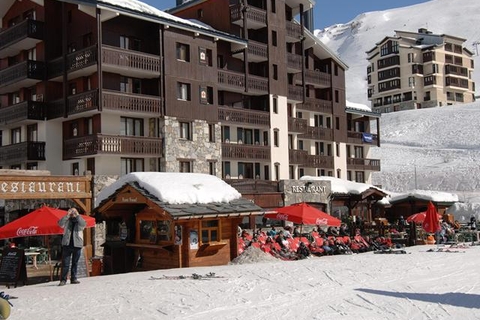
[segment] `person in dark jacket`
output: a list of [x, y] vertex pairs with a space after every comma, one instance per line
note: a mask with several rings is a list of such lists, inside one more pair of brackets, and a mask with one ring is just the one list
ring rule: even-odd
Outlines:
[[300, 259], [304, 259], [308, 257], [311, 253], [309, 249], [305, 244], [304, 242], [300, 241], [299, 247], [298, 248], [296, 252], [297, 254], [297, 258]]
[[[66, 284], [68, 272], [70, 271], [70, 283], [75, 284], [80, 283], [77, 278], [77, 267], [83, 245], [83, 231], [86, 226], [86, 222], [74, 207], [68, 210], [67, 215], [61, 218], [58, 222], [59, 226], [64, 229], [62, 240], [62, 271], [59, 286], [62, 286]], [[69, 270], [71, 261], [71, 271]]]

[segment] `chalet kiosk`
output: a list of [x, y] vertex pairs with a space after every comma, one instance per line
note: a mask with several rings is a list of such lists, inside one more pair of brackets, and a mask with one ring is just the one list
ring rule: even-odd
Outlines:
[[106, 222], [106, 241], [104, 245], [104, 274], [136, 271], [226, 264], [238, 255], [237, 244], [238, 226], [245, 216], [262, 214], [262, 209], [249, 200], [242, 198], [240, 193], [220, 179], [211, 175], [191, 173], [138, 172], [126, 175], [101, 191], [97, 199], [98, 205], [94, 211], [97, 218]]

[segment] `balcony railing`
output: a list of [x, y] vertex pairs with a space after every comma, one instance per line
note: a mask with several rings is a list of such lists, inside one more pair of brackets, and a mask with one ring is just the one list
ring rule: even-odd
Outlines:
[[106, 135], [100, 134], [93, 135], [69, 139], [64, 142], [64, 159], [70, 159], [78, 157], [87, 156], [98, 154], [128, 155], [141, 156], [160, 157], [162, 154], [162, 139], [157, 138], [130, 136]]
[[0, 108], [0, 124], [4, 125], [19, 122], [26, 120], [44, 120], [46, 116], [45, 102], [29, 101], [25, 101], [20, 103], [3, 108]]
[[286, 21], [286, 25], [285, 23], [286, 29], [286, 36], [291, 40], [300, 41], [302, 34], [302, 30], [300, 25], [291, 21]]
[[298, 137], [301, 138], [307, 139], [322, 140], [333, 141], [333, 129], [318, 127], [307, 126], [305, 133], [302, 134]]
[[67, 99], [67, 111], [68, 115], [71, 115], [94, 110], [98, 110], [98, 90], [95, 89], [70, 96]]
[[136, 51], [122, 49], [120, 48], [104, 45], [102, 45], [102, 56], [103, 64], [109, 64], [120, 68], [135, 69], [144, 71], [159, 75], [160, 73], [160, 58], [158, 55], [154, 55]]
[[269, 127], [270, 123], [270, 116], [268, 112], [247, 109], [226, 107], [218, 107], [218, 120], [223, 123], [228, 124], [228, 123], [237, 124], [247, 124], [256, 126], [260, 126]]
[[307, 162], [308, 152], [304, 150], [300, 150], [290, 149], [289, 152], [289, 163], [293, 165], [300, 165], [302, 166]]
[[67, 72], [71, 72], [88, 67], [97, 63], [97, 49], [96, 45], [94, 45], [89, 47], [73, 52], [67, 55]]
[[236, 144], [222, 143], [222, 159], [241, 160], [262, 160], [269, 161], [271, 157], [270, 148], [266, 146], [248, 145], [242, 144]]
[[255, 57], [251, 57], [256, 61], [264, 61], [268, 60], [268, 49], [267, 45], [263, 43], [250, 40], [248, 42], [248, 54]]
[[347, 143], [360, 144], [365, 144], [378, 145], [378, 134], [373, 134], [369, 133], [368, 136], [371, 136], [371, 143], [370, 141], [369, 143], [367, 138], [366, 140], [365, 133], [361, 132], [349, 131], [347, 131]]
[[380, 170], [380, 160], [376, 159], [354, 158], [348, 158], [347, 161], [347, 169], [356, 170], [381, 171]]
[[160, 97], [156, 96], [143, 95], [139, 94], [126, 93], [115, 91], [107, 90], [103, 89], [103, 109], [129, 112], [142, 113], [154, 115], [161, 115], [161, 101]]
[[287, 68], [291, 70], [295, 70], [300, 71], [302, 70], [302, 57], [303, 56], [290, 53], [287, 53]]
[[25, 161], [45, 161], [45, 142], [22, 142], [20, 143], [13, 144], [0, 147], [0, 166], [11, 164], [19, 164]]
[[301, 104], [297, 104], [297, 108], [310, 111], [331, 114], [332, 112], [332, 108], [333, 106], [332, 101], [325, 100], [312, 98], [306, 98], [306, 99], [305, 103]]
[[[26, 19], [18, 24], [8, 28], [0, 33], [0, 50], [7, 49], [17, 43], [25, 39], [30, 38], [39, 40], [43, 39], [44, 22], [28, 19]], [[22, 49], [20, 46], [18, 49]]]
[[17, 83], [22, 80], [27, 79], [43, 80], [45, 75], [45, 67], [44, 63], [39, 61], [28, 60], [17, 64], [0, 71], [0, 88], [14, 83]]
[[231, 22], [238, 25], [243, 18], [247, 19], [247, 23], [250, 27], [255, 28], [255, 26], [261, 27], [265, 27], [267, 24], [267, 16], [266, 11], [256, 7], [250, 5], [242, 9], [242, 4], [237, 4], [230, 7]]
[[311, 84], [315, 86], [328, 87], [332, 86], [331, 85], [331, 75], [324, 72], [317, 71], [311, 70], [306, 70], [305, 73], [305, 81], [307, 84]]
[[306, 119], [289, 117], [288, 120], [288, 130], [289, 132], [304, 133], [306, 132], [308, 124]]
[[308, 155], [306, 161], [304, 165], [306, 167], [314, 168], [318, 168], [333, 169], [334, 167], [334, 160], [332, 156], [314, 155]]
[[[218, 72], [218, 82], [220, 86], [226, 87], [234, 91], [245, 91], [245, 74], [239, 72], [220, 70]], [[248, 75], [248, 91], [255, 93], [268, 93], [268, 79], [252, 75]]]
[[288, 88], [288, 100], [291, 100], [299, 102], [303, 101], [303, 87], [291, 85], [289, 85]]

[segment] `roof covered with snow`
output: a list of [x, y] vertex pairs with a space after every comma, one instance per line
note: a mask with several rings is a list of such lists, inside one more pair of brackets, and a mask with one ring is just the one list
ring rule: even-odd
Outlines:
[[304, 176], [300, 178], [300, 180], [321, 181], [331, 181], [331, 192], [334, 194], [361, 194], [369, 189], [375, 189], [383, 193], [388, 194], [387, 192], [379, 188], [369, 184], [355, 182], [328, 176], [319, 176], [321, 177], [313, 176]]
[[437, 202], [458, 202], [459, 200], [458, 195], [451, 193], [438, 191], [424, 190], [415, 190], [405, 193], [400, 193], [392, 195], [390, 202], [391, 203], [397, 202], [411, 198], [426, 200]]

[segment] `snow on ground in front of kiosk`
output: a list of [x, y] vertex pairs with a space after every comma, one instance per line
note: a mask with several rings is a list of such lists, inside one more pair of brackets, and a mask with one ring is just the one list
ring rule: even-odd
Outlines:
[[[13, 305], [11, 319], [20, 320], [44, 319], [55, 320], [162, 319], [330, 319], [380, 320], [392, 319], [480, 319], [480, 246], [453, 249], [449, 252], [426, 252], [430, 249], [437, 250], [437, 245], [406, 247], [407, 254], [378, 254], [368, 253], [323, 257], [315, 257], [298, 261], [279, 261], [255, 252], [250, 252], [251, 260], [244, 256], [241, 263], [223, 266], [174, 269], [82, 278], [80, 284], [60, 287], [54, 282], [8, 289], [4, 287], [5, 292], [19, 298], [11, 301]], [[171, 280], [151, 280], [151, 277], [203, 275], [212, 272], [220, 277], [206, 280], [195, 280], [191, 278]]]
[[202, 204], [211, 203], [224, 203], [241, 198], [241, 194], [235, 189], [218, 177], [206, 174], [196, 173], [177, 173], [155, 172], [135, 172], [123, 176], [110, 185], [102, 189], [96, 199], [96, 206], [112, 195], [119, 189], [126, 184], [135, 182], [162, 201], [171, 204], [193, 204], [198, 203]]

